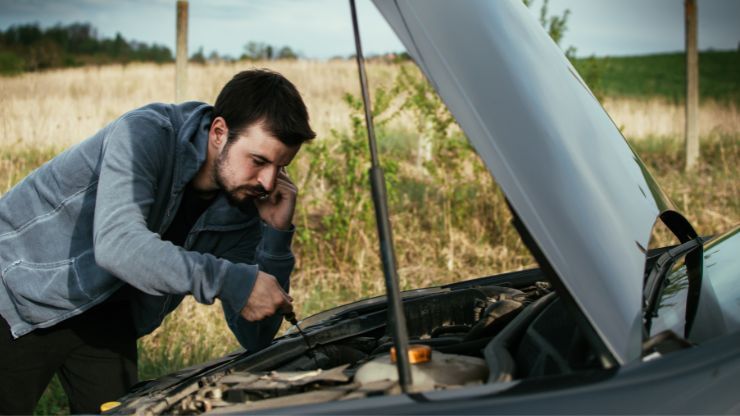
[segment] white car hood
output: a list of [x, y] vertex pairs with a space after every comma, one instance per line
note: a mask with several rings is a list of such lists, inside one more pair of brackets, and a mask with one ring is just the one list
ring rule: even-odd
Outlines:
[[561, 281], [618, 363], [622, 364], [640, 357], [642, 336], [641, 305], [646, 252], [652, 228], [658, 216], [672, 206], [565, 56], [519, 0], [372, 0], [449, 108]]

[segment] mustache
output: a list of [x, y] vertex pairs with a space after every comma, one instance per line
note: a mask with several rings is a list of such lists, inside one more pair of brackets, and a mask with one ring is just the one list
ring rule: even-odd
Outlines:
[[260, 196], [268, 193], [267, 192], [262, 185], [242, 185], [237, 187], [234, 191], [246, 191], [251, 194], [255, 194], [258, 196]]

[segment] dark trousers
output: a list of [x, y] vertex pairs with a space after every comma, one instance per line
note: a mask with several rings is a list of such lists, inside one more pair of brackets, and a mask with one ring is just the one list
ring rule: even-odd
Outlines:
[[121, 302], [105, 302], [78, 316], [69, 319], [49, 328], [35, 330], [17, 339], [13, 339], [6, 321], [0, 317], [0, 414], [31, 414], [53, 375], [57, 374], [67, 395], [72, 413], [99, 413], [101, 404], [123, 396], [131, 386], [137, 382], [137, 361], [136, 338], [128, 304]]

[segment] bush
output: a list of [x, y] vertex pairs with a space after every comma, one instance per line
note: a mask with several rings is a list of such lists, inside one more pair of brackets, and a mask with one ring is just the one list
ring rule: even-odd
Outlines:
[[9, 51], [0, 51], [0, 74], [5, 75], [14, 75], [23, 72], [25, 65], [25, 61], [14, 53]]

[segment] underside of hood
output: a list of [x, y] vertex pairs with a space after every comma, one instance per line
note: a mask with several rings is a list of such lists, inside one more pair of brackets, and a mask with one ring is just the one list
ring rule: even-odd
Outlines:
[[672, 206], [601, 106], [561, 51], [519, 0], [467, 0], [463, 2], [444, 0], [374, 0], [375, 4], [439, 94], [459, 123], [560, 281], [620, 365], [641, 356], [641, 303], [646, 251], [655, 219]]

